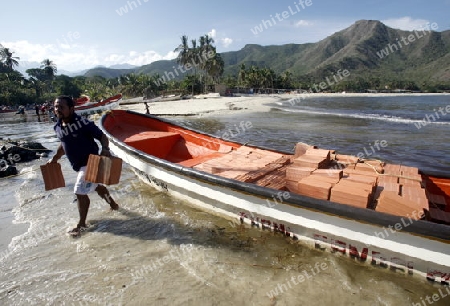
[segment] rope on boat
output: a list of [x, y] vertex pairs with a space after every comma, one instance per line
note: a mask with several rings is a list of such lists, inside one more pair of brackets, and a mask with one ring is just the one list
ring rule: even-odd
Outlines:
[[[391, 176], [406, 179], [413, 180], [418, 182], [422, 182], [422, 179], [418, 179], [418, 178], [401, 175], [393, 174], [386, 174], [378, 172], [378, 170], [372, 165], [364, 161], [363, 162], [363, 163], [369, 166], [374, 170], [377, 175], [382, 176]], [[374, 160], [376, 161], [380, 161], [381, 164], [381, 161], [379, 160]]]

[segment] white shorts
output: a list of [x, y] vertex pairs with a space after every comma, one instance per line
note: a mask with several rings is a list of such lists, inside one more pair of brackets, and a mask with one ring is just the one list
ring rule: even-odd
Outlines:
[[74, 193], [78, 195], [86, 195], [93, 191], [97, 188], [98, 184], [96, 183], [89, 182], [85, 181], [85, 174], [86, 166], [80, 168], [75, 185], [74, 186]]

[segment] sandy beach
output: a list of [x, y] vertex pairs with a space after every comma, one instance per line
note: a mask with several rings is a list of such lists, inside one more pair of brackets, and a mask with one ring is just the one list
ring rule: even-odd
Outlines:
[[192, 99], [168, 101], [147, 101], [142, 98], [136, 98], [123, 100], [120, 105], [121, 109], [145, 113], [146, 110], [144, 102], [147, 102], [151, 114], [166, 116], [197, 116], [220, 115], [232, 114], [238, 112], [268, 112], [271, 108], [268, 104], [280, 101], [286, 101], [291, 100], [292, 105], [301, 103], [302, 100], [310, 98], [331, 97], [393, 97], [397, 96], [402, 97], [410, 95], [413, 96], [424, 96], [445, 95], [450, 96], [449, 94], [401, 93], [403, 94], [393, 93], [307, 93], [305, 94], [288, 94], [258, 95], [231, 97], [218, 97], [211, 95], [207, 95], [197, 96]]
[[[151, 114], [170, 116], [204, 116], [214, 114], [227, 114], [239, 111], [260, 112], [269, 111], [270, 107], [265, 104], [280, 101], [281, 97], [276, 95], [261, 95], [263, 96], [241, 97], [210, 97], [181, 100], [154, 102], [148, 102], [149, 110]], [[121, 109], [130, 110], [145, 113], [146, 110], [143, 98], [134, 98], [136, 99], [124, 100], [121, 104]]]

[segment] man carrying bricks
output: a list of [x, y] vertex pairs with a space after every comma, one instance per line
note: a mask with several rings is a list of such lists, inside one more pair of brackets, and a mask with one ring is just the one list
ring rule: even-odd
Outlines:
[[95, 139], [101, 143], [102, 148], [101, 155], [107, 156], [111, 156], [108, 146], [109, 142], [106, 136], [93, 122], [81, 117], [75, 113], [74, 102], [72, 98], [68, 96], [59, 96], [54, 103], [54, 110], [58, 120], [54, 127], [57, 137], [61, 142], [56, 153], [49, 162], [56, 163], [65, 153], [73, 169], [78, 172], [77, 180], [74, 187], [74, 192], [77, 198], [79, 215], [79, 221], [76, 227], [69, 232], [72, 236], [79, 236], [81, 232], [87, 227], [86, 223], [86, 219], [90, 204], [89, 193], [95, 190], [99, 196], [109, 203], [112, 210], [118, 210], [119, 206], [111, 197], [106, 187], [102, 185], [85, 181], [85, 175], [86, 167], [90, 154], [98, 154], [99, 149]]

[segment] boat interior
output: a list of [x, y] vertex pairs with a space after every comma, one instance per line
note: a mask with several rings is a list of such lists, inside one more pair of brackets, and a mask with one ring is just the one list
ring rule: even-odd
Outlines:
[[145, 153], [177, 164], [231, 179], [279, 190], [284, 190], [311, 197], [363, 208], [373, 209], [385, 213], [417, 219], [426, 219], [437, 223], [450, 224], [450, 179], [434, 177], [420, 174], [418, 168], [401, 165], [387, 164], [378, 160], [361, 160], [354, 156], [339, 154], [335, 151], [321, 149], [298, 142], [294, 154], [287, 154], [243, 145], [216, 138], [179, 127], [154, 118], [118, 110], [108, 115], [102, 125], [117, 139], [132, 147]]

